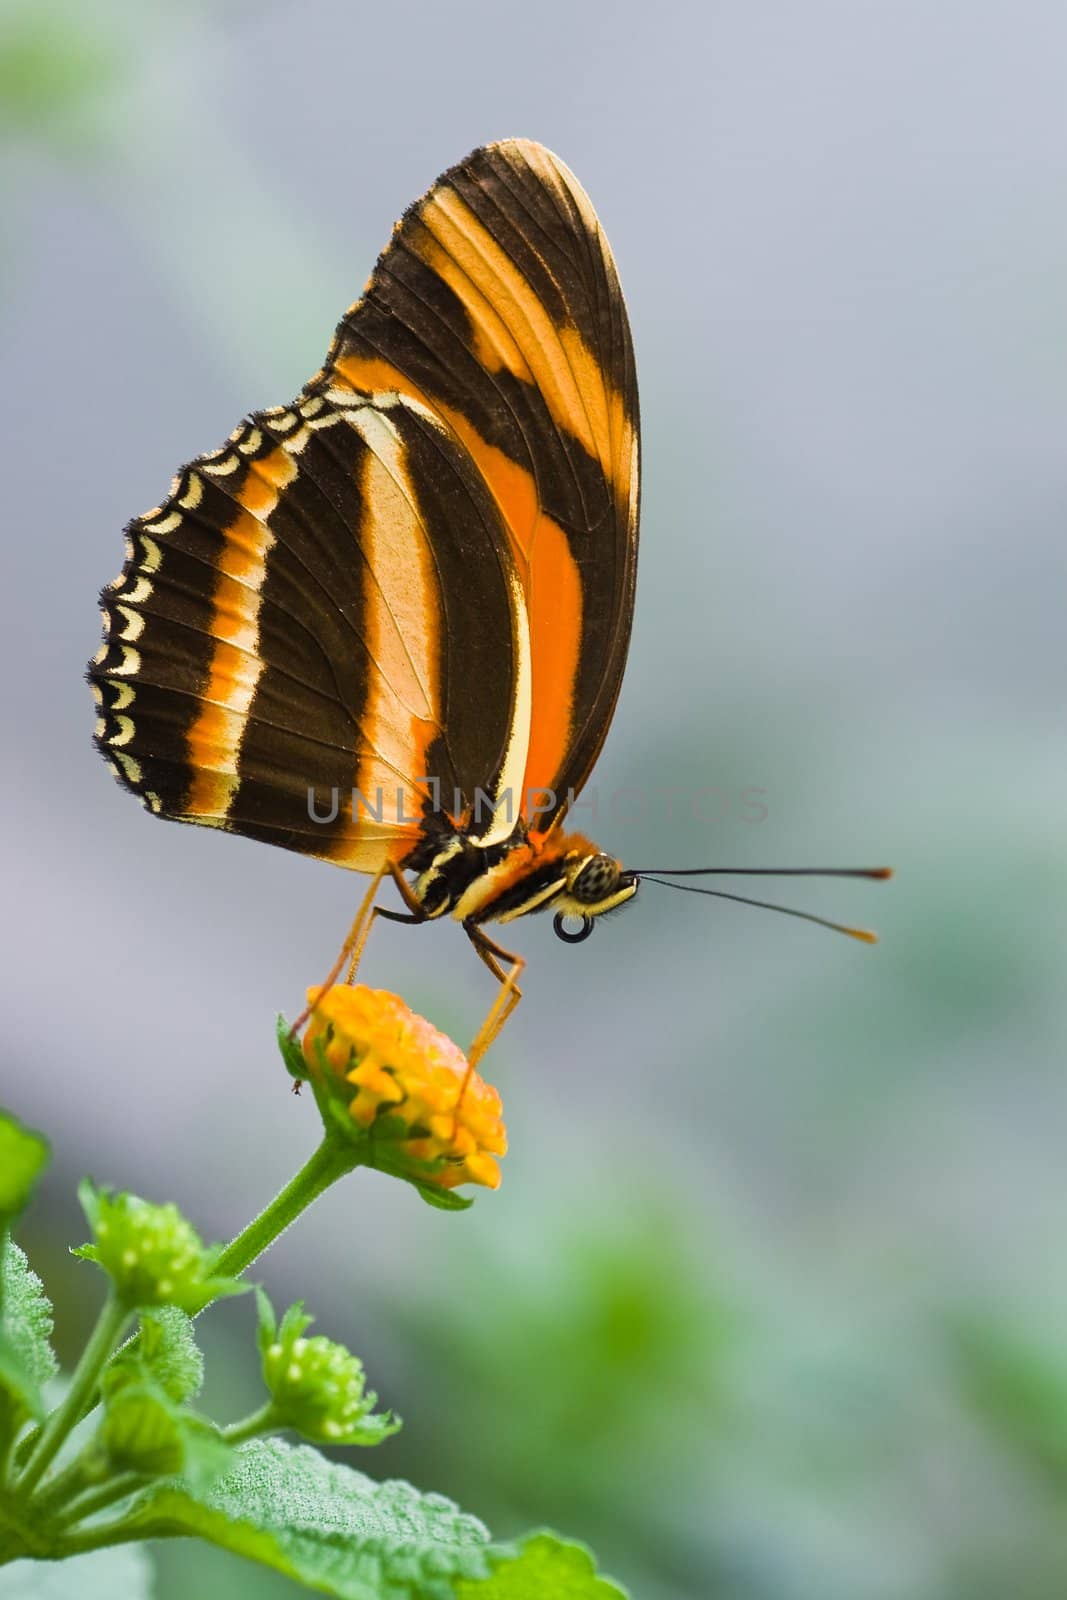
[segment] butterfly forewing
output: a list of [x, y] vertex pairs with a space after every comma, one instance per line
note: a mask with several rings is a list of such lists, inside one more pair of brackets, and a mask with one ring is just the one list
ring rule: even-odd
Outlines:
[[636, 570], [638, 491], [638, 423], [636, 381], [628, 320], [611, 252], [588, 198], [564, 163], [537, 144], [515, 140], [478, 150], [440, 179], [400, 222], [362, 297], [340, 323], [326, 371], [362, 390], [399, 390], [417, 397], [441, 415], [479, 467], [501, 508], [525, 591], [532, 647], [533, 709], [524, 790], [547, 787], [562, 797], [583, 785], [610, 723], [627, 654]]

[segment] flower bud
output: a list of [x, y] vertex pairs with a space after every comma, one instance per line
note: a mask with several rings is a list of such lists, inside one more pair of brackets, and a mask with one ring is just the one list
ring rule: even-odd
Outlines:
[[151, 1477], [181, 1475], [191, 1487], [206, 1488], [230, 1467], [233, 1453], [214, 1423], [181, 1404], [151, 1377], [134, 1378], [128, 1373], [110, 1370], [102, 1385], [104, 1412], [94, 1440], [95, 1449], [90, 1459], [101, 1478], [108, 1472], [132, 1472]]
[[105, 1413], [97, 1437], [97, 1443], [113, 1470], [118, 1472], [133, 1471], [156, 1476], [170, 1475], [180, 1472], [184, 1461], [184, 1445], [182, 1420], [166, 1396], [147, 1384], [130, 1384], [119, 1388], [108, 1397]]
[[79, 1197], [93, 1232], [94, 1242], [71, 1253], [96, 1262], [111, 1277], [116, 1297], [131, 1310], [166, 1305], [174, 1305], [191, 1316], [220, 1296], [243, 1292], [248, 1287], [233, 1279], [213, 1276], [213, 1268], [222, 1250], [217, 1246], [206, 1248], [193, 1228], [172, 1203], [154, 1205], [128, 1193], [96, 1189], [88, 1180], [79, 1188]]
[[294, 1429], [309, 1440], [330, 1445], [369, 1445], [378, 1443], [399, 1429], [400, 1421], [389, 1414], [371, 1414], [377, 1398], [373, 1391], [365, 1391], [363, 1364], [342, 1345], [320, 1336], [304, 1337], [306, 1329], [314, 1319], [303, 1312], [302, 1302], [289, 1307], [278, 1326], [268, 1298], [259, 1291], [259, 1342], [262, 1355], [264, 1381], [270, 1393], [274, 1424]]

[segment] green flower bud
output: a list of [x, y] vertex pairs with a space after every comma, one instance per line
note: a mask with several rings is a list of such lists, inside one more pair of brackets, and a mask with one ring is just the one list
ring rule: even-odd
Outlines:
[[98, 1460], [112, 1472], [133, 1472], [152, 1477], [180, 1475], [190, 1483], [206, 1487], [229, 1468], [232, 1462], [232, 1452], [213, 1423], [174, 1401], [161, 1386], [149, 1380], [124, 1382], [114, 1373], [104, 1390], [104, 1415], [94, 1440]]
[[257, 1291], [260, 1321], [258, 1338], [263, 1360], [263, 1378], [271, 1396], [272, 1423], [291, 1428], [314, 1442], [332, 1445], [375, 1445], [400, 1429], [400, 1420], [388, 1414], [371, 1414], [378, 1396], [365, 1390], [363, 1364], [343, 1346], [321, 1336], [303, 1337], [313, 1318], [304, 1314], [301, 1302], [289, 1307], [278, 1326], [270, 1302], [261, 1291]]
[[149, 1385], [132, 1383], [120, 1387], [107, 1399], [105, 1415], [97, 1436], [97, 1442], [113, 1470], [138, 1472], [155, 1476], [167, 1476], [181, 1472], [184, 1460], [184, 1444], [182, 1420], [166, 1397]]
[[131, 1310], [172, 1304], [191, 1316], [218, 1297], [243, 1292], [248, 1287], [232, 1279], [212, 1275], [222, 1247], [207, 1248], [174, 1204], [153, 1205], [131, 1194], [98, 1190], [87, 1180], [79, 1188], [79, 1197], [94, 1235], [94, 1242], [71, 1252], [76, 1256], [96, 1262], [110, 1276], [118, 1299]]

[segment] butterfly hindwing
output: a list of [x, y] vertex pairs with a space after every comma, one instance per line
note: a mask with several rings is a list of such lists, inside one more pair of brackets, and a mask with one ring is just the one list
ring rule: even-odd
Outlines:
[[291, 407], [255, 414], [222, 449], [183, 468], [166, 503], [128, 528], [129, 555], [122, 577], [103, 594], [106, 642], [89, 672], [101, 702], [100, 748], [123, 780], [157, 813], [239, 832], [367, 870], [410, 848], [425, 804], [470, 805], [476, 786], [501, 781], [509, 749], [525, 748], [526, 729], [515, 725], [515, 686], [525, 618], [510, 549], [495, 505], [479, 475], [445, 428], [417, 405], [394, 395], [375, 403], [348, 392], [306, 394]]

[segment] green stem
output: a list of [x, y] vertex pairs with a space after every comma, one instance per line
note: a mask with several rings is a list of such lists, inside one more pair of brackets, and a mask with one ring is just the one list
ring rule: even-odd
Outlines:
[[51, 1536], [40, 1531], [27, 1520], [26, 1509], [10, 1495], [0, 1496], [0, 1565], [23, 1556], [45, 1559], [51, 1554], [52, 1543]]
[[[318, 1148], [293, 1178], [255, 1219], [232, 1240], [213, 1267], [214, 1275], [238, 1277], [279, 1237], [314, 1200], [338, 1179], [364, 1162], [364, 1157], [344, 1139], [327, 1134]], [[75, 1421], [91, 1409], [93, 1397], [90, 1391], [84, 1396], [83, 1409]], [[127, 1342], [123, 1349], [134, 1350], [141, 1335], [138, 1331]], [[34, 1456], [43, 1438], [43, 1434], [34, 1447]]]
[[172, 1523], [153, 1523], [137, 1513], [132, 1516], [124, 1516], [84, 1529], [71, 1530], [62, 1537], [49, 1553], [49, 1559], [61, 1559], [124, 1543], [183, 1536], [185, 1530], [176, 1529]]
[[236, 1445], [282, 1426], [276, 1414], [273, 1401], [269, 1401], [247, 1417], [224, 1428], [223, 1435], [228, 1444]]
[[59, 1519], [62, 1526], [68, 1526], [80, 1522], [111, 1504], [134, 1493], [148, 1481], [144, 1474], [131, 1471], [121, 1474], [92, 1492], [72, 1501], [61, 1514]]
[[91, 1486], [88, 1478], [89, 1452], [87, 1448], [76, 1455], [73, 1461], [51, 1477], [35, 1497], [35, 1505], [47, 1516]]
[[225, 1249], [213, 1269], [215, 1275], [238, 1277], [277, 1239], [314, 1200], [338, 1179], [361, 1163], [361, 1156], [354, 1147], [338, 1138], [328, 1135], [300, 1170], [257, 1217], [244, 1228]]
[[64, 1399], [47, 1420], [18, 1483], [18, 1494], [25, 1496], [34, 1488], [90, 1402], [103, 1367], [133, 1313], [110, 1291], [89, 1340], [83, 1351]]

